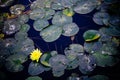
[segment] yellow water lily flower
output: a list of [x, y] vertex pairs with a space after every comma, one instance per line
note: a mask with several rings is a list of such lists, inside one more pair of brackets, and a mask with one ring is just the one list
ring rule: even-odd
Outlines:
[[36, 49], [31, 52], [30, 58], [33, 62], [34, 61], [38, 62], [40, 57], [42, 56], [42, 53], [38, 48]]

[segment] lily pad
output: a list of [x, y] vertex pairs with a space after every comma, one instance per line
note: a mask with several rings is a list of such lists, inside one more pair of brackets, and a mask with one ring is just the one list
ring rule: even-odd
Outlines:
[[77, 68], [79, 66], [78, 62], [79, 64], [79, 59], [77, 58], [73, 60], [72, 61], [68, 60], [69, 61], [66, 69], [70, 70], [73, 69]]
[[7, 34], [8, 35], [10, 35], [18, 31], [19, 29], [20, 31], [20, 27], [21, 25], [15, 20], [17, 19], [10, 19], [12, 20], [8, 20], [4, 22], [4, 25], [3, 32]]
[[116, 64], [119, 60], [119, 59], [112, 56], [100, 54], [98, 53], [92, 55], [96, 58], [97, 64], [97, 66], [99, 66], [103, 67], [112, 66]]
[[26, 60], [27, 62], [27, 56], [26, 56], [22, 54], [15, 54], [10, 56], [5, 60], [10, 61], [11, 61], [15, 63], [16, 62], [14, 61], [19, 62], [15, 64], [21, 64], [25, 62]]
[[30, 19], [34, 20], [41, 19], [45, 16], [45, 11], [46, 10], [37, 8], [33, 10], [32, 10], [30, 14], [29, 13]]
[[8, 63], [7, 61], [5, 65], [7, 70], [11, 72], [19, 72], [23, 70], [24, 68], [24, 66], [20, 64], [15, 64], [14, 62], [8, 61]]
[[90, 0], [84, 0], [86, 1], [83, 0], [78, 3], [77, 4], [76, 6], [75, 4], [74, 11], [77, 13], [82, 14], [86, 14], [92, 12], [96, 7], [98, 3], [96, 0], [88, 1]]
[[51, 65], [49, 63], [49, 59], [52, 57], [50, 53], [44, 53], [40, 59], [40, 62], [45, 66], [50, 67]]
[[42, 30], [49, 25], [49, 22], [47, 20], [39, 19], [35, 21], [33, 25], [34, 29], [37, 31], [41, 31]]
[[80, 55], [79, 58], [79, 69], [83, 74], [87, 74], [94, 70], [96, 66], [96, 60], [94, 56], [90, 55]]
[[28, 23], [29, 17], [27, 14], [22, 14], [24, 15], [20, 15], [17, 20], [19, 20], [17, 21], [21, 24], [25, 24], [27, 21]]
[[52, 69], [56, 70], [57, 71], [63, 70], [66, 69], [68, 62], [67, 58], [66, 57], [66, 56], [59, 54], [57, 55], [56, 55], [50, 58], [49, 61], [50, 66], [51, 64]]
[[26, 79], [24, 80], [42, 80], [42, 78], [38, 76], [32, 76], [30, 77], [29, 77]]
[[5, 67], [6, 67], [8, 71], [13, 72], [18, 72], [23, 70], [24, 66], [21, 64], [24, 63], [27, 59], [28, 58], [24, 55], [20, 54], [16, 54], [9, 56], [6, 60]]
[[62, 14], [62, 12], [58, 12], [53, 16], [52, 23], [52, 24], [59, 25], [57, 26], [62, 26], [66, 24], [68, 24], [72, 22], [72, 17], [68, 16]]
[[73, 23], [70, 23], [63, 26], [63, 31], [62, 35], [67, 36], [72, 36], [77, 34], [79, 30], [79, 26], [78, 28], [77, 24]]
[[52, 70], [53, 76], [55, 77], [59, 77], [63, 75], [64, 75], [64, 70]]
[[52, 42], [58, 39], [62, 33], [62, 28], [58, 26], [54, 25], [52, 25], [44, 29], [40, 32], [40, 35], [43, 39], [44, 40], [47, 42]]
[[98, 42], [91, 42], [89, 43], [85, 42], [84, 44], [84, 48], [86, 52], [93, 54], [93, 53], [101, 51], [102, 46], [103, 46], [102, 42], [96, 41]]
[[28, 73], [31, 75], [37, 75], [43, 72], [44, 72], [44, 68], [41, 64], [32, 62], [29, 64], [28, 71]]
[[96, 30], [90, 30], [86, 31], [83, 35], [84, 40], [87, 41], [92, 41], [97, 39], [100, 38], [100, 33]]
[[28, 24], [23, 24], [22, 26], [21, 24], [21, 28], [20, 31], [23, 32], [28, 32], [30, 28], [30, 25]]
[[104, 12], [96, 12], [93, 17], [93, 21], [97, 24], [100, 25], [104, 25], [104, 24], [108, 25], [108, 21], [110, 16], [109, 15], [108, 13]]
[[108, 24], [115, 26], [119, 26], [120, 24], [120, 16], [111, 16], [108, 22], [110, 23]]
[[67, 59], [71, 61], [75, 59], [78, 55], [82, 55], [84, 52], [83, 46], [79, 44], [70, 44], [72, 45], [68, 45], [70, 46], [66, 48], [65, 49], [64, 51], [67, 58]]
[[15, 34], [15, 39], [19, 41], [20, 41], [24, 40], [28, 38], [28, 36], [27, 32], [24, 32], [20, 31]]

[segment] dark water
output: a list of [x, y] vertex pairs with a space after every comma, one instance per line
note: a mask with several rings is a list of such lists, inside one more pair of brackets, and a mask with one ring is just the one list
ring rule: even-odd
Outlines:
[[[73, 42], [74, 43], [82, 44], [83, 46], [84, 41], [83, 37], [83, 33], [87, 30], [91, 29], [95, 29], [98, 30], [101, 26], [98, 25], [94, 23], [92, 19], [93, 15], [96, 11], [97, 10], [92, 11], [91, 13], [82, 15], [76, 14], [73, 16], [73, 22], [77, 23], [77, 25], [78, 25], [80, 29], [79, 33], [75, 36], [75, 40]], [[67, 37], [61, 36], [59, 39], [54, 42], [48, 43], [47, 43], [41, 39], [37, 40], [39, 39], [33, 39], [35, 44], [37, 44], [37, 47], [38, 45], [40, 49], [44, 52], [48, 51], [57, 50], [59, 54], [64, 54], [64, 52], [63, 52], [65, 48], [65, 47], [70, 46], [68, 45], [72, 43], [71, 39], [69, 38], [71, 37]], [[104, 68], [100, 67], [96, 67], [94, 71], [90, 74], [87, 76], [92, 76], [98, 74], [105, 75], [109, 77], [110, 79], [111, 80], [120, 80], [120, 65], [119, 65], [120, 63], [116, 64], [115, 66], [111, 67], [106, 67]], [[30, 62], [31, 61], [27, 61], [25, 64], [24, 62], [25, 68], [23, 71], [15, 73], [12, 73], [6, 70], [4, 67], [0, 68], [0, 71], [4, 73], [6, 75], [1, 75], [0, 73], [0, 80], [24, 80], [28, 77], [30, 76], [27, 71], [28, 70], [28, 66]], [[78, 76], [82, 76], [85, 75], [81, 73], [77, 67], [77, 69], [69, 70], [70, 71], [66, 70], [65, 69], [65, 74], [62, 76], [58, 78], [54, 77], [53, 78], [52, 72], [51, 70], [46, 72], [44, 72], [41, 74], [39, 74], [40, 78], [41, 76], [43, 80], [66, 80], [67, 77], [71, 75], [71, 73], [76, 73], [80, 75]], [[31, 28], [28, 33], [29, 37], [39, 36], [39, 32], [35, 31], [33, 28], [33, 27], [31, 27]], [[19, 3], [26, 5], [29, 3], [28, 0], [18, 0], [17, 2], [16, 0], [14, 4]], [[5, 8], [1, 8], [0, 11], [2, 12], [6, 12], [10, 11], [8, 9], [9, 7]], [[28, 23], [32, 26], [33, 21], [31, 20], [30, 19]]]

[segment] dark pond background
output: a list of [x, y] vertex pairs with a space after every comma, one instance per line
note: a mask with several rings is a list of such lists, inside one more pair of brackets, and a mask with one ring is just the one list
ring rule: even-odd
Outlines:
[[[93, 15], [96, 11], [96, 10], [92, 11], [91, 13], [82, 15], [78, 14], [75, 14], [73, 17], [73, 22], [77, 23], [77, 24], [80, 28], [79, 32], [75, 37], [75, 41], [74, 39], [73, 43], [77, 43], [82, 45], [84, 44], [84, 40], [82, 36], [85, 31], [91, 29], [96, 29], [96, 30], [100, 28], [101, 27], [103, 26], [100, 26], [94, 23], [92, 19]], [[64, 54], [63, 52], [65, 48], [65, 47], [70, 46], [68, 45], [72, 43], [72, 42], [70, 38], [70, 37], [61, 36], [59, 39], [54, 42], [48, 43], [44, 42], [42, 39], [33, 39], [35, 44], [44, 52], [48, 51], [57, 50], [59, 54]], [[96, 67], [94, 71], [90, 74], [87, 76], [90, 76], [99, 74], [108, 76], [110, 79], [111, 80], [120, 80], [120, 63], [118, 63], [118, 64], [112, 67], [106, 67], [104, 68], [100, 67]], [[0, 74], [0, 77], [3, 77], [6, 78], [2, 80], [25, 80], [26, 78], [30, 76], [27, 71], [28, 70], [28, 66], [30, 62], [31, 61], [27, 61], [24, 65], [25, 65], [25, 69], [21, 72], [13, 73], [7, 71], [4, 67], [0, 68], [0, 71], [4, 73], [5, 75]], [[71, 75], [71, 73], [76, 73], [80, 75], [78, 76], [83, 76], [85, 75], [81, 73], [78, 68], [77, 69], [71, 70], [65, 70], [65, 74], [62, 76], [58, 78], [53, 77], [53, 76], [51, 71], [44, 72], [38, 76], [42, 77], [43, 80], [66, 80], [67, 77]], [[40, 38], [39, 34], [40, 33], [36, 31], [32, 28], [34, 27], [31, 27], [30, 32], [29, 30], [28, 34], [30, 38], [34, 37], [38, 37]], [[29, 4], [28, 0], [16, 0], [13, 4], [13, 5], [18, 3], [22, 4], [27, 5]], [[9, 11], [9, 7], [5, 7], [7, 8], [0, 8], [0, 11], [3, 12], [7, 12]], [[28, 23], [32, 26], [33, 23], [32, 19], [31, 21], [30, 19]], [[0, 78], [0, 80], [3, 79], [1, 78]]]

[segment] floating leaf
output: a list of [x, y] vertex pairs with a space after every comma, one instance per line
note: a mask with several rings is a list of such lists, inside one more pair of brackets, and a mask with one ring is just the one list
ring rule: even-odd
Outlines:
[[16, 45], [15, 44], [14, 52], [16, 52], [20, 54], [29, 55], [32, 50], [34, 50], [35, 47], [34, 46], [33, 40], [32, 40], [29, 38], [25, 39], [24, 41], [22, 40], [23, 41], [18, 41]]
[[42, 78], [38, 76], [32, 76], [30, 77], [29, 77], [26, 79], [24, 80], [42, 80]]
[[98, 42], [92, 42], [88, 43], [86, 42], [84, 43], [84, 47], [85, 51], [89, 53], [93, 53], [101, 51], [102, 46], [103, 46], [102, 42], [96, 41]]
[[28, 22], [29, 18], [30, 17], [26, 14], [22, 14], [24, 15], [19, 16], [17, 20], [20, 24], [24, 24], [24, 23]]
[[72, 17], [67, 16], [62, 14], [62, 12], [58, 12], [53, 16], [52, 23], [53, 24], [60, 26], [71, 23], [72, 21]]
[[6, 67], [8, 71], [13, 72], [18, 72], [23, 70], [24, 66], [21, 64], [24, 63], [27, 59], [28, 58], [24, 55], [20, 54], [15, 54], [10, 56], [6, 59], [7, 63], [6, 61], [5, 66]]
[[93, 20], [96, 24], [101, 25], [105, 24], [108, 25], [108, 21], [110, 16], [109, 15], [108, 13], [104, 12], [96, 12], [93, 17]]
[[40, 32], [40, 35], [43, 39], [44, 40], [47, 42], [51, 42], [57, 40], [60, 36], [62, 33], [62, 28], [58, 26], [54, 25], [52, 25], [44, 29]]
[[44, 66], [50, 67], [51, 65], [49, 63], [49, 59], [52, 57], [50, 53], [44, 53], [41, 58], [40, 61]]
[[103, 44], [102, 48], [101, 46], [101, 51], [98, 52], [100, 53], [110, 55], [118, 55], [119, 53], [119, 51], [118, 51], [116, 43], [115, 43], [111, 41], [110, 41], [105, 44]]
[[100, 37], [100, 33], [96, 30], [90, 30], [86, 31], [83, 35], [84, 40], [87, 41], [92, 41], [98, 39]]
[[29, 64], [28, 71], [28, 73], [31, 75], [37, 75], [43, 72], [44, 72], [44, 68], [41, 64], [32, 62]]
[[25, 61], [27, 60], [27, 56], [26, 56], [22, 54], [15, 54], [10, 56], [5, 60], [9, 61], [13, 61], [15, 63], [15, 61], [17, 61], [19, 62], [15, 64], [19, 64], [26, 62]]
[[54, 77], [59, 77], [63, 75], [64, 74], [64, 70], [52, 70], [52, 72]]
[[15, 34], [15, 39], [19, 41], [22, 41], [28, 38], [28, 36], [27, 32], [24, 32], [20, 31]]
[[58, 52], [56, 51], [52, 51], [50, 52], [51, 56], [54, 56], [58, 54]]
[[78, 28], [77, 24], [73, 23], [70, 23], [63, 26], [63, 31], [62, 35], [67, 36], [72, 36], [77, 34], [79, 30], [79, 26]]
[[15, 62], [8, 61], [8, 63], [7, 61], [5, 65], [7, 69], [7, 70], [11, 72], [19, 72], [23, 70], [24, 66], [20, 64], [19, 65], [14, 63]]
[[78, 3], [77, 4], [76, 6], [75, 4], [74, 10], [75, 12], [81, 14], [85, 14], [89, 13], [95, 9], [98, 3], [98, 1], [94, 0], [91, 1], [87, 0], [85, 1], [81, 1]]
[[66, 56], [59, 54], [57, 55], [56, 55], [52, 57], [49, 59], [49, 63], [53, 69], [58, 71], [63, 70], [67, 67], [68, 61], [66, 57]]
[[111, 27], [107, 28], [104, 29], [105, 33], [111, 36], [120, 36], [120, 27], [118, 26], [109, 26]]
[[112, 38], [112, 36], [108, 35], [104, 32], [104, 28], [100, 28], [99, 31], [101, 35], [101, 38], [100, 36], [99, 41], [103, 42], [107, 42], [111, 40]]
[[29, 18], [33, 20], [42, 19], [45, 15], [45, 11], [46, 10], [37, 8], [33, 10], [32, 11], [29, 15], [31, 17]]
[[21, 24], [21, 28], [20, 31], [23, 32], [28, 32], [30, 28], [30, 25], [28, 24], [23, 24], [22, 26]]
[[4, 22], [4, 25], [3, 32], [7, 34], [8, 35], [10, 35], [16, 32], [20, 29], [20, 24], [15, 20], [17, 19], [10, 19], [12, 20], [8, 20]]
[[94, 56], [90, 55], [80, 55], [79, 58], [79, 69], [83, 74], [87, 74], [94, 70], [96, 66], [96, 60]]
[[69, 70], [77, 68], [79, 64], [77, 63], [79, 63], [79, 59], [77, 58], [71, 61], [69, 60], [66, 70], [67, 69]]
[[60, 10], [64, 9], [64, 6], [62, 5], [60, 0], [53, 0], [53, 2], [51, 4], [51, 8], [55, 10]]
[[55, 10], [48, 8], [50, 9], [46, 8], [45, 11], [46, 12], [45, 15], [44, 19], [47, 19], [48, 20], [52, 18], [55, 13]]
[[66, 57], [71, 61], [75, 59], [78, 55], [82, 55], [84, 52], [83, 46], [78, 44], [73, 44], [69, 45], [69, 47], [65, 48], [64, 52], [65, 52]]
[[92, 55], [96, 58], [97, 64], [97, 66], [105, 67], [108, 66], [112, 66], [116, 64], [119, 60], [120, 59], [107, 55], [105, 55], [97, 53]]
[[117, 26], [119, 26], [120, 24], [120, 16], [112, 16], [108, 19], [110, 20], [108, 21], [110, 25]]
[[42, 30], [49, 25], [49, 22], [47, 20], [39, 19], [35, 21], [33, 25], [34, 29], [37, 31], [41, 31]]

